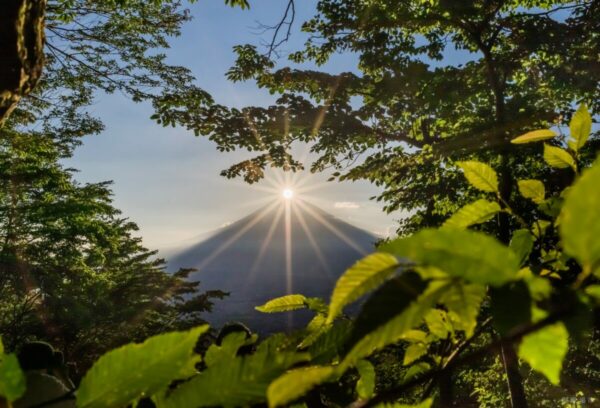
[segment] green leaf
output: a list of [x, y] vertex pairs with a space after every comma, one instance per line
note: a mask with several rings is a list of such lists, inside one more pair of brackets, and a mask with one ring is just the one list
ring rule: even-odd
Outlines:
[[583, 267], [591, 272], [600, 262], [600, 218], [597, 211], [600, 207], [600, 190], [599, 186], [600, 174], [600, 159], [598, 159], [590, 169], [584, 170], [578, 181], [569, 189], [561, 212], [559, 229], [565, 252], [576, 259]]
[[515, 278], [519, 268], [519, 258], [508, 248], [484, 233], [466, 230], [448, 229], [425, 229], [407, 238], [398, 239], [382, 245], [379, 249], [393, 254], [401, 258], [406, 258], [424, 266], [432, 266], [438, 268], [452, 276], [464, 278], [474, 283], [487, 284], [498, 286]]
[[226, 407], [249, 406], [263, 402], [270, 384], [292, 366], [300, 362], [307, 361], [310, 356], [306, 353], [287, 352], [280, 349], [281, 345], [278, 337], [271, 337], [259, 345], [255, 353], [243, 356], [238, 356], [206, 369], [166, 394], [155, 397], [158, 406], [162, 408], [185, 408], [205, 406], [221, 406]]
[[423, 343], [413, 343], [406, 348], [403, 361], [403, 365], [409, 365], [417, 360], [427, 353], [428, 345]]
[[392, 279], [387, 282], [372, 295], [364, 304], [354, 322], [352, 333], [349, 340], [348, 345], [354, 344], [367, 334], [390, 321], [409, 307], [423, 292], [427, 288], [427, 283], [415, 272], [410, 271], [401, 273], [398, 277]]
[[229, 334], [222, 340], [221, 345], [213, 344], [209, 347], [204, 356], [204, 362], [208, 368], [224, 361], [230, 360], [234, 358], [240, 348], [247, 343], [247, 332], [234, 332]]
[[0, 396], [11, 402], [15, 401], [25, 393], [26, 387], [26, 382], [25, 377], [19, 365], [18, 359], [15, 354], [2, 354], [0, 357]]
[[[535, 370], [541, 373], [554, 385], [558, 385], [560, 381], [560, 375], [564, 358], [568, 350], [568, 332], [563, 323], [559, 322], [543, 328], [524, 337], [519, 347], [519, 357], [525, 361]], [[539, 315], [539, 311], [535, 313]]]
[[269, 407], [273, 407], [285, 405], [297, 399], [305, 394], [313, 388], [318, 385], [329, 380], [335, 372], [335, 368], [328, 366], [312, 366], [310, 367], [305, 367], [289, 371], [278, 378], [269, 385], [267, 392]]
[[307, 308], [307, 299], [305, 296], [298, 294], [292, 294], [281, 297], [273, 299], [267, 302], [263, 305], [255, 307], [256, 310], [265, 313], [271, 313], [291, 311], [301, 309]]
[[324, 364], [334, 359], [341, 354], [345, 344], [351, 332], [352, 324], [347, 320], [338, 320], [315, 340], [309, 348], [308, 351], [312, 358], [312, 362], [318, 364]]
[[557, 134], [551, 130], [547, 129], [542, 129], [528, 132], [511, 140], [511, 143], [516, 144], [522, 144], [540, 141], [556, 138]]
[[591, 285], [585, 288], [585, 293], [589, 296], [594, 299], [594, 300], [597, 304], [600, 303], [600, 284], [595, 284], [597, 285]]
[[433, 401], [434, 400], [430, 398], [423, 401], [417, 404], [413, 404], [393, 403], [385, 403], [377, 405], [377, 408], [430, 408], [432, 405]]
[[362, 337], [359, 341], [355, 343], [350, 351], [339, 366], [339, 372], [341, 373], [361, 359], [367, 357], [375, 351], [403, 339], [405, 335], [409, 334], [415, 327], [421, 323], [424, 316], [436, 303], [447, 288], [447, 283], [437, 282], [431, 282], [427, 290], [414, 301], [401, 313], [376, 329]]
[[488, 221], [496, 214], [501, 211], [501, 209], [498, 203], [489, 201], [484, 199], [481, 199], [466, 205], [460, 209], [448, 219], [444, 222], [443, 227], [448, 228], [466, 228], [472, 225], [479, 224]]
[[442, 304], [447, 308], [451, 320], [455, 329], [464, 331], [467, 338], [471, 337], [477, 325], [477, 317], [479, 313], [482, 302], [486, 294], [486, 290], [485, 286], [477, 284], [472, 284], [460, 282], [456, 282], [443, 294], [439, 301]]
[[340, 314], [345, 306], [374, 289], [384, 282], [387, 278], [393, 274], [398, 264], [398, 260], [392, 255], [385, 253], [374, 253], [360, 260], [347, 270], [338, 280], [332, 294], [329, 310], [327, 323], [330, 323]]
[[484, 163], [476, 161], [465, 161], [456, 163], [464, 172], [464, 174], [468, 181], [473, 187], [486, 192], [498, 192], [498, 180], [496, 172], [488, 165]]
[[548, 165], [552, 167], [561, 169], [570, 167], [576, 172], [576, 164], [573, 157], [565, 150], [561, 148], [544, 144], [544, 150], [543, 155], [544, 159]]
[[375, 387], [376, 374], [374, 366], [367, 360], [361, 360], [356, 363], [356, 368], [360, 377], [359, 378], [356, 384], [356, 391], [360, 399], [366, 399], [370, 398], [374, 395]]
[[514, 232], [509, 245], [510, 249], [516, 254], [521, 264], [527, 259], [533, 247], [535, 240], [535, 238], [528, 229], [519, 229]]
[[569, 124], [570, 130], [570, 136], [572, 140], [568, 141], [569, 146], [573, 151], [578, 152], [586, 143], [591, 133], [592, 125], [592, 118], [585, 104], [581, 104], [578, 109], [574, 114]]
[[[431, 309], [424, 317], [424, 319], [428, 329], [433, 335], [440, 339], [446, 339], [451, 332], [452, 332], [452, 328], [448, 319], [447, 313], [445, 311], [438, 309]], [[406, 363], [406, 355], [405, 358], [405, 365], [411, 363]]]
[[544, 201], [545, 197], [545, 189], [544, 185], [541, 181], [532, 179], [530, 180], [518, 180], [518, 188], [521, 195], [526, 198], [532, 200], [535, 204], [540, 204]]
[[107, 407], [124, 406], [143, 396], [151, 395], [168, 386], [173, 380], [188, 378], [196, 372], [194, 366], [199, 360], [199, 356], [194, 356], [194, 348], [200, 335], [208, 330], [208, 326], [204, 325], [185, 332], [173, 332], [152, 337], [140, 344], [129, 344], [108, 352], [101, 357], [84, 376], [77, 393], [77, 407]]

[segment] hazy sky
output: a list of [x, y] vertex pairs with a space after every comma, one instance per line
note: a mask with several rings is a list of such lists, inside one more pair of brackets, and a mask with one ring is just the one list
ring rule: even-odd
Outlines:
[[[148, 247], [162, 250], [166, 254], [176, 248], [190, 245], [209, 232], [238, 219], [257, 209], [272, 195], [261, 188], [245, 184], [242, 180], [228, 180], [219, 175], [219, 171], [249, 155], [242, 153], [219, 153], [212, 142], [181, 129], [163, 128], [150, 120], [151, 108], [148, 104], [136, 104], [118, 95], [100, 95], [90, 111], [104, 120], [107, 129], [100, 135], [89, 137], [67, 164], [80, 170], [77, 180], [92, 182], [114, 180], [115, 205], [140, 226], [140, 233]], [[182, 35], [172, 41], [172, 48], [168, 50], [169, 62], [189, 67], [196, 76], [198, 85], [210, 92], [219, 103], [231, 106], [265, 105], [274, 99], [269, 94], [257, 89], [254, 83], [229, 83], [224, 75], [235, 59], [232, 48], [236, 44], [259, 43], [258, 23], [273, 24], [280, 18], [287, 2], [282, 0], [254, 0], [251, 11], [227, 8], [222, 0], [201, 0], [190, 6], [194, 19], [184, 27]], [[403, 216], [400, 212], [389, 215], [383, 213], [379, 204], [368, 199], [380, 191], [368, 183], [333, 182], [312, 191], [307, 199], [329, 212], [366, 230], [382, 235], [394, 230], [394, 220]], [[350, 71], [357, 69], [354, 56], [336, 56], [324, 69], [330, 72]], [[296, 21], [302, 22], [314, 12], [315, 0], [301, 0]], [[292, 41], [283, 49], [295, 50], [304, 42], [297, 23]], [[307, 184], [324, 184], [327, 175], [311, 175], [307, 171], [299, 177], [312, 177]]]

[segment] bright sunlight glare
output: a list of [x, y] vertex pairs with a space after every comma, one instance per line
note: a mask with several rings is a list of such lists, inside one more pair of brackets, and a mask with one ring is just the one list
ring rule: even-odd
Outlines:
[[289, 200], [293, 198], [294, 194], [293, 190], [287, 188], [285, 189], [284, 189], [282, 193], [283, 197], [287, 200]]

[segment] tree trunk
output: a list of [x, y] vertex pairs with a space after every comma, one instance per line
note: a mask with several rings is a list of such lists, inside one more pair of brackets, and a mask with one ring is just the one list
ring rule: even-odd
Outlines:
[[[527, 408], [528, 405], [523, 384], [523, 380], [519, 370], [519, 360], [511, 343], [501, 343], [501, 350], [502, 360], [507, 380], [512, 408]], [[500, 82], [500, 78], [494, 67], [494, 61], [488, 49], [484, 53], [487, 67], [488, 79], [494, 95], [495, 101], [495, 113], [497, 125], [502, 128], [506, 123], [505, 101], [504, 88]], [[503, 138], [500, 145], [502, 150], [500, 152], [501, 158], [499, 177], [499, 192], [500, 196], [504, 202], [508, 203], [512, 192], [513, 180], [510, 160], [511, 146], [508, 142], [508, 138], [503, 134], [498, 135]], [[508, 213], [502, 212], [498, 218], [498, 237], [503, 243], [508, 245], [511, 237], [510, 218]]]
[[28, 94], [33, 89], [40, 77], [43, 65], [44, 25], [44, 14], [47, 0], [3, 0], [0, 9], [0, 126], [12, 111], [21, 97]]

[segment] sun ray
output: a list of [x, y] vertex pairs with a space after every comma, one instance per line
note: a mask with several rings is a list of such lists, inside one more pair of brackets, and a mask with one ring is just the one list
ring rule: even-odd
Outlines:
[[334, 278], [333, 277], [331, 270], [314, 237], [307, 224], [301, 211], [297, 211], [294, 205], [294, 215], [298, 218], [299, 223], [306, 235], [308, 239], [310, 244], [314, 251], [320, 263], [330, 278]]
[[291, 203], [289, 200], [285, 202], [285, 250], [286, 272], [286, 288], [287, 294], [292, 294], [292, 280], [293, 276], [292, 263], [292, 235], [291, 212]]
[[258, 254], [252, 266], [248, 275], [247, 281], [250, 282], [252, 281], [257, 270], [267, 249], [271, 242], [272, 238], [282, 216], [284, 211], [284, 207], [280, 206], [275, 217], [273, 219], [270, 226], [265, 239], [262, 244]]
[[319, 222], [337, 236], [353, 248], [362, 255], [367, 255], [367, 251], [359, 246], [359, 245], [347, 236], [319, 214], [302, 201], [298, 200], [298, 204]]
[[220, 254], [229, 247], [246, 233], [250, 229], [255, 225], [269, 212], [274, 209], [278, 202], [275, 201], [264, 209], [248, 222], [243, 228], [238, 231], [224, 243], [212, 252], [209, 256], [203, 259], [199, 265], [193, 266], [197, 269], [200, 270], [208, 265]]

